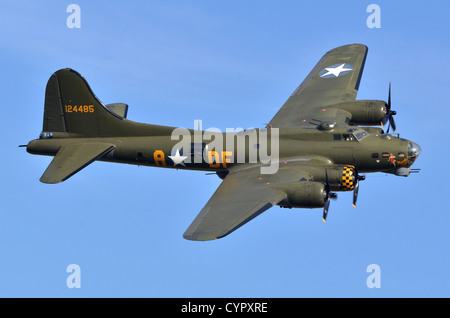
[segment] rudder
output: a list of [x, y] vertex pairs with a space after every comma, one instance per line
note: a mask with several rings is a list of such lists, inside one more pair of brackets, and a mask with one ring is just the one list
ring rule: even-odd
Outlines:
[[43, 132], [66, 132], [63, 109], [62, 107], [60, 94], [59, 85], [56, 73], [54, 73], [48, 81], [46, 88], [44, 109]]

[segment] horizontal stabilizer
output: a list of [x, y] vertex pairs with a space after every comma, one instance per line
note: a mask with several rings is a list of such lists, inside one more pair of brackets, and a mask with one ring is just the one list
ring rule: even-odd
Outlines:
[[115, 148], [114, 144], [106, 143], [82, 143], [80, 144], [75, 144], [63, 146], [61, 147], [48, 167], [40, 179], [41, 182], [50, 184], [59, 183], [66, 180], [76, 173], [103, 156]]

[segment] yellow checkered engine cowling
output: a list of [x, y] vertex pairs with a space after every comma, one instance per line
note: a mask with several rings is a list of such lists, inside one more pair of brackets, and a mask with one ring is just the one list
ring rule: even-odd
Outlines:
[[343, 191], [349, 191], [353, 190], [357, 180], [356, 181], [356, 176], [355, 167], [351, 165], [347, 165], [343, 167], [342, 172], [341, 186]]

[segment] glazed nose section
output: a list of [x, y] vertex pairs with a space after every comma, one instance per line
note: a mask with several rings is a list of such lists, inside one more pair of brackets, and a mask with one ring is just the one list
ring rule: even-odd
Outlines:
[[421, 149], [419, 145], [411, 141], [409, 141], [408, 146], [408, 159], [413, 163], [417, 158], [421, 152]]

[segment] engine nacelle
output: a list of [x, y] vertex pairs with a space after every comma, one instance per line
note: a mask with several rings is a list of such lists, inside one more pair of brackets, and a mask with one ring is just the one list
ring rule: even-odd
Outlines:
[[[351, 165], [336, 165], [326, 168], [326, 173], [323, 168], [317, 171], [317, 181], [302, 181], [277, 187], [277, 189], [286, 193], [287, 194], [287, 198], [278, 203], [279, 206], [287, 208], [319, 208], [324, 207], [325, 200], [327, 196], [327, 189], [326, 184], [328, 183], [329, 191], [353, 191], [358, 180], [358, 176], [355, 167]], [[324, 174], [319, 177], [320, 171]]]
[[315, 182], [303, 181], [297, 183], [286, 185], [279, 189], [283, 191], [287, 194], [287, 198], [282, 201], [278, 204], [282, 207], [291, 208], [318, 208], [323, 207], [327, 193], [326, 189], [324, 184], [320, 182]]
[[350, 165], [339, 165], [331, 168], [327, 168], [327, 176], [324, 178], [328, 180], [330, 190], [335, 191], [353, 191], [357, 181], [357, 174], [354, 166]]
[[384, 101], [372, 100], [356, 100], [356, 101], [341, 103], [329, 106], [327, 108], [334, 108], [341, 109], [350, 113], [352, 117], [349, 124], [353, 125], [357, 125], [378, 126], [386, 113], [386, 104]]

